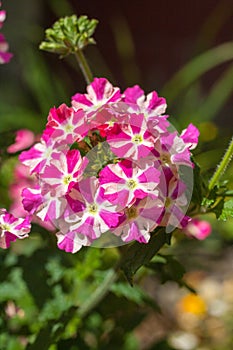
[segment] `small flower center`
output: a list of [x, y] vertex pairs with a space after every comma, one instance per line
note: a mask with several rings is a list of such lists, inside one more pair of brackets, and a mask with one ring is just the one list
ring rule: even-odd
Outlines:
[[66, 175], [63, 179], [63, 181], [64, 185], [69, 185], [69, 184], [72, 180], [72, 176], [73, 175], [70, 174]]
[[134, 179], [130, 179], [127, 183], [127, 187], [132, 190], [133, 189], [137, 187], [137, 183]]
[[6, 224], [1, 224], [0, 227], [3, 231], [8, 231], [9, 232], [11, 228], [10, 225], [9, 225], [5, 223]]
[[170, 159], [170, 155], [167, 153], [162, 153], [160, 157], [161, 162], [164, 164], [169, 165], [171, 163]]
[[132, 139], [132, 140], [135, 144], [139, 144], [143, 142], [143, 137], [139, 134], [135, 134]]
[[131, 208], [126, 208], [126, 209], [125, 211], [128, 219], [133, 219], [137, 217], [138, 215], [137, 208], [134, 206], [129, 207]]
[[66, 124], [64, 128], [65, 132], [68, 133], [72, 132], [73, 130], [73, 126], [69, 124]]
[[89, 213], [92, 214], [96, 214], [98, 211], [98, 206], [94, 203], [93, 203], [89, 205], [88, 208], [87, 207]]
[[165, 201], [165, 207], [167, 208], [171, 205], [172, 201], [168, 196]]

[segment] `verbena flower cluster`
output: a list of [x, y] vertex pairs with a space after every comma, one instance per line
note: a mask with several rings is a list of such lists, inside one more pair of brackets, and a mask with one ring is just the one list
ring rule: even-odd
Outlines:
[[[4, 35], [1, 32], [0, 35], [0, 64], [4, 64], [9, 62], [13, 55], [9, 52], [8, 51], [9, 46], [6, 40]], [[0, 29], [1, 29], [6, 18], [6, 11], [4, 10], [0, 10]], [[1, 7], [1, 1], [0, 3], [0, 9]]]
[[20, 175], [26, 185], [21, 187], [23, 207], [21, 213], [24, 219], [17, 219], [3, 209], [0, 213], [0, 247], [9, 247], [10, 241], [26, 237], [30, 230], [30, 221], [36, 221], [51, 229], [56, 228], [59, 248], [68, 252], [76, 252], [83, 246], [88, 246], [105, 234], [120, 238], [122, 243], [135, 240], [146, 244], [150, 238], [150, 233], [158, 226], [184, 228], [191, 219], [185, 215], [189, 202], [188, 193], [183, 168], [188, 169], [192, 172], [191, 150], [197, 145], [199, 133], [196, 127], [191, 124], [179, 135], [168, 121], [168, 115], [164, 115], [167, 106], [165, 99], [152, 92], [146, 96], [139, 86], [129, 87], [121, 94], [119, 87], [114, 87], [104, 78], [96, 78], [87, 88], [87, 94], [74, 94], [70, 107], [64, 104], [50, 110], [46, 127], [39, 141], [28, 150], [21, 153], [19, 158], [25, 170]]

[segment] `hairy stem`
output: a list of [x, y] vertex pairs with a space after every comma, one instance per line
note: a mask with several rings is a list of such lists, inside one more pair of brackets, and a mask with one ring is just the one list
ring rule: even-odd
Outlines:
[[233, 155], [233, 136], [228, 147], [221, 161], [217, 167], [216, 170], [213, 175], [209, 182], [209, 186], [208, 187], [209, 191], [211, 191], [217, 183], [222, 175], [223, 175], [226, 169], [230, 162]]
[[82, 51], [80, 50], [78, 50], [75, 52], [75, 56], [79, 64], [81, 70], [88, 85], [89, 84], [92, 82], [93, 78], [93, 76], [91, 70], [85, 57]]

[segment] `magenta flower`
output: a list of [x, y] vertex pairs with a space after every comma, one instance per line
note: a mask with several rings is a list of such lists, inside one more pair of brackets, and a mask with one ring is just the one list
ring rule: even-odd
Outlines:
[[41, 190], [40, 186], [38, 186], [34, 188], [26, 188], [22, 191], [22, 195], [23, 199], [22, 201], [24, 208], [30, 215], [33, 221], [51, 231], [55, 231], [54, 230], [57, 224], [57, 220], [63, 215], [67, 207], [67, 200], [63, 197], [58, 198], [55, 193], [52, 189], [45, 186]]
[[76, 141], [81, 141], [87, 134], [89, 130], [85, 114], [81, 111], [75, 112], [73, 108], [70, 108], [63, 104], [60, 107], [56, 108], [55, 107], [50, 110], [48, 117], [48, 121], [46, 127], [43, 134], [44, 138], [46, 137], [52, 138], [54, 143], [65, 144], [72, 144]]
[[90, 246], [92, 242], [92, 240], [85, 235], [81, 233], [74, 231], [70, 231], [69, 229], [69, 225], [66, 225], [66, 226], [67, 231], [63, 226], [63, 230], [56, 233], [57, 238], [57, 242], [58, 248], [67, 252], [74, 253], [75, 253], [80, 250], [83, 246]]
[[43, 172], [47, 164], [48, 166], [52, 160], [55, 159], [59, 158], [59, 154], [61, 151], [68, 150], [68, 145], [58, 145], [53, 143], [52, 139], [48, 137], [49, 138], [42, 137], [41, 142], [37, 143], [27, 151], [22, 152], [19, 157], [19, 159], [22, 163], [30, 168], [30, 172], [39, 174]]
[[184, 130], [182, 132], [180, 136], [180, 137], [189, 149], [193, 149], [197, 146], [199, 134], [200, 134], [199, 130], [192, 124], [188, 124], [190, 125]]
[[148, 130], [145, 118], [143, 114], [130, 114], [129, 116], [128, 123], [119, 126], [119, 132], [116, 134], [110, 132], [107, 136], [107, 141], [109, 144], [112, 152], [120, 158], [129, 158], [135, 160], [146, 157], [150, 154], [154, 147], [156, 139]]
[[159, 116], [164, 113], [165, 113], [167, 107], [166, 100], [162, 97], [158, 97], [158, 94], [154, 91], [145, 96], [144, 92], [138, 85], [134, 85], [136, 86], [128, 88], [124, 91], [122, 98], [123, 101], [127, 103], [131, 107], [133, 112], [137, 111], [140, 113], [144, 113], [146, 117], [147, 116], [153, 115], [154, 116]]
[[[0, 10], [0, 29], [1, 29], [6, 18], [6, 11], [4, 10]], [[1, 6], [1, 1], [0, 3], [0, 8]]]
[[142, 160], [134, 163], [129, 160], [124, 160], [115, 164], [111, 164], [102, 169], [99, 175], [99, 179], [101, 186], [104, 190], [104, 196], [107, 200], [123, 209], [127, 206], [131, 205], [135, 202], [137, 198], [141, 199], [149, 195], [154, 196], [154, 197], [158, 196], [158, 191], [155, 190], [159, 182], [160, 173], [152, 164], [143, 162]]
[[[11, 59], [13, 55], [12, 53], [8, 52], [9, 46], [3, 34], [1, 32], [0, 35], [0, 64], [4, 64], [9, 62]], [[1, 29], [6, 18], [6, 11], [2, 10], [0, 12], [0, 27]], [[0, 6], [1, 8], [1, 4], [0, 2]]]
[[164, 203], [164, 209], [162, 215], [160, 219], [160, 225], [168, 228], [169, 232], [175, 228], [183, 228], [187, 225], [191, 218], [185, 215], [187, 208], [188, 202], [186, 192], [187, 188], [186, 184], [173, 174], [172, 169], [166, 167], [162, 167], [161, 174], [159, 186], [159, 196], [160, 200]]
[[78, 233], [83, 234], [92, 240], [100, 237], [102, 233], [106, 232], [113, 227], [117, 226], [121, 213], [117, 212], [116, 207], [110, 203], [103, 199], [98, 179], [94, 177], [91, 177], [80, 181], [77, 185], [75, 185], [71, 191], [66, 197], [71, 209], [71, 213], [70, 217], [65, 218], [66, 223], [70, 223], [70, 231], [74, 231]]
[[0, 209], [0, 247], [4, 249], [9, 248], [11, 242], [15, 241], [18, 237], [18, 239], [22, 239], [28, 237], [28, 233], [30, 232], [31, 226], [28, 216], [26, 219], [16, 218], [11, 214], [6, 211], [6, 209]]
[[186, 227], [185, 226], [184, 232], [187, 236], [195, 238], [199, 240], [203, 240], [207, 238], [211, 233], [212, 232], [212, 228], [210, 223], [204, 220], [200, 220], [196, 218], [192, 219], [191, 220]]
[[[58, 227], [57, 239], [59, 248], [68, 252], [76, 253], [82, 246], [88, 246], [104, 234], [119, 236], [125, 242], [136, 240], [143, 243], [148, 243], [151, 233], [158, 225], [166, 227], [168, 233], [176, 227], [185, 228], [190, 220], [185, 214], [188, 206], [192, 175], [191, 151], [197, 144], [199, 132], [191, 123], [180, 135], [176, 132], [171, 132], [171, 126], [167, 119], [168, 115], [162, 115], [166, 108], [166, 100], [157, 96], [157, 92], [152, 92], [146, 96], [139, 86], [129, 88], [121, 95], [119, 88], [113, 87], [105, 78], [96, 78], [87, 88], [87, 93], [73, 96], [71, 108], [65, 105], [50, 110], [47, 124], [40, 141], [28, 150], [21, 153], [20, 159], [35, 180], [31, 185], [25, 179], [25, 187], [22, 192], [22, 202], [27, 215], [34, 221], [39, 220], [47, 225]], [[89, 169], [96, 171], [96, 176], [90, 176]], [[15, 195], [20, 190], [15, 187]], [[187, 182], [183, 176], [188, 177]]]
[[150, 232], [154, 230], [158, 226], [159, 222], [158, 221], [162, 213], [163, 209], [163, 204], [161, 200], [157, 198], [146, 197], [141, 200], [139, 199], [131, 206], [124, 210], [124, 215], [121, 219], [120, 224], [114, 229], [112, 231], [115, 235], [120, 236], [124, 242], [129, 242], [135, 240], [141, 243], [148, 243], [150, 236]]
[[116, 102], [120, 100], [121, 96], [119, 88], [113, 87], [111, 83], [107, 79], [103, 78], [94, 78], [93, 82], [87, 87], [87, 94], [82, 94], [76, 93], [72, 98], [72, 106], [77, 110], [81, 109], [87, 111], [94, 111], [99, 108], [105, 104], [112, 102]]
[[157, 142], [155, 146], [156, 151], [159, 152], [159, 158], [162, 164], [163, 165], [172, 167], [178, 169], [179, 165], [185, 165], [193, 168], [193, 164], [190, 158], [191, 154], [189, 149], [190, 145], [190, 143], [185, 143], [182, 138], [177, 135], [177, 131], [173, 133], [165, 133], [167, 134], [161, 136], [159, 140]]
[[73, 186], [77, 182], [83, 177], [83, 173], [88, 163], [88, 159], [85, 157], [82, 158], [80, 152], [76, 148], [65, 153], [61, 152], [58, 159], [51, 160], [51, 163], [45, 167], [44, 171], [40, 178], [44, 183], [51, 185], [56, 192], [56, 195], [60, 197], [61, 196], [66, 194]]

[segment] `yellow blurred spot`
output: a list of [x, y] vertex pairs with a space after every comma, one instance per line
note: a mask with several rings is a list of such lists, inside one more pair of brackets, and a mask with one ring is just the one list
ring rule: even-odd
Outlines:
[[214, 140], [216, 137], [218, 133], [218, 129], [216, 125], [212, 122], [203, 122], [198, 125], [198, 128], [200, 132], [200, 141], [205, 141], [203, 142]]
[[181, 313], [189, 313], [193, 314], [197, 316], [201, 316], [205, 314], [207, 310], [207, 307], [205, 301], [199, 296], [195, 294], [187, 294], [179, 301], [178, 308]]

